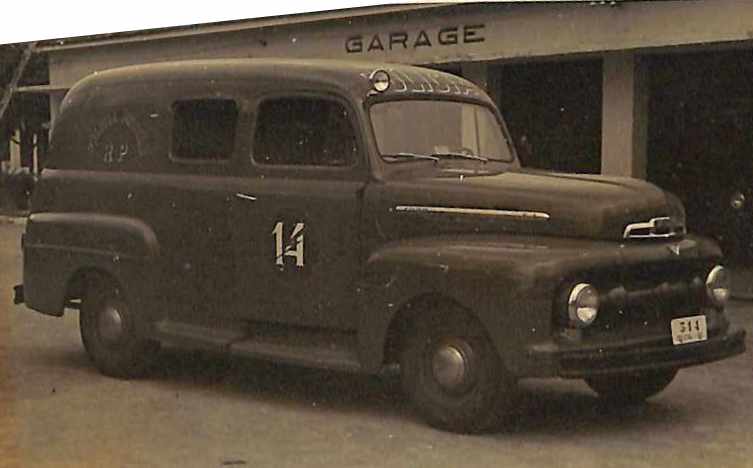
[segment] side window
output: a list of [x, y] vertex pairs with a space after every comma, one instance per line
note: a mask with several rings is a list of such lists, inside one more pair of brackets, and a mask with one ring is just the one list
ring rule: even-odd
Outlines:
[[262, 102], [259, 109], [252, 153], [255, 161], [260, 164], [269, 165], [304, 165], [338, 167], [350, 166], [355, 163], [357, 151], [356, 135], [350, 120], [348, 110], [340, 103], [327, 99], [304, 97], [288, 97], [267, 100]]
[[233, 154], [238, 116], [238, 109], [235, 101], [228, 99], [198, 99], [177, 101], [173, 106], [174, 114], [174, 122], [172, 140], [172, 156], [177, 159], [196, 160], [227, 160]]

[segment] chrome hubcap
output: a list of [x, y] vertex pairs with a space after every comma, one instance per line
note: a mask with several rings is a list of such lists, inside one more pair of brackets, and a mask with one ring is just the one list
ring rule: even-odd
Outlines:
[[119, 342], [123, 334], [123, 318], [117, 306], [110, 303], [108, 303], [98, 316], [98, 330], [100, 338], [107, 344], [115, 344]]
[[454, 391], [461, 389], [467, 381], [468, 373], [468, 363], [465, 356], [460, 347], [453, 344], [442, 344], [436, 350], [432, 359], [432, 370], [434, 378], [444, 389]]

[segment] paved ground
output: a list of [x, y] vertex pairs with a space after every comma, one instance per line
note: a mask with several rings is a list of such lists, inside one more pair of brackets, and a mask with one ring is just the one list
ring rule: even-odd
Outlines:
[[[25, 467], [117, 467], [126, 466], [193, 467], [251, 466], [256, 467], [457, 467], [461, 466], [546, 467], [753, 467], [753, 361], [750, 353], [720, 363], [684, 370], [668, 390], [644, 406], [620, 410], [601, 405], [583, 383], [571, 381], [533, 381], [524, 383], [527, 394], [515, 423], [496, 433], [479, 436], [461, 436], [435, 431], [413, 417], [394, 380], [308, 370], [187, 352], [167, 351], [161, 358], [158, 374], [140, 381], [115, 380], [99, 375], [87, 361], [79, 340], [76, 312], [59, 319], [43, 316], [10, 304], [10, 287], [21, 279], [17, 239], [24, 226], [0, 223], [0, 466]], [[729, 315], [749, 330], [753, 329], [753, 303], [735, 303]]]

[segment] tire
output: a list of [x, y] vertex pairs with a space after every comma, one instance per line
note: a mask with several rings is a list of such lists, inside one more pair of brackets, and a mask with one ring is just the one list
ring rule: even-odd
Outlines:
[[[401, 379], [404, 392], [411, 399], [416, 410], [430, 425], [439, 429], [463, 433], [473, 433], [485, 431], [496, 425], [509, 409], [515, 389], [515, 382], [505, 370], [497, 353], [480, 324], [457, 307], [442, 306], [415, 321], [407, 329], [400, 356]], [[462, 365], [447, 366], [448, 362]]]
[[638, 404], [664, 390], [672, 381], [677, 373], [676, 369], [660, 371], [651, 371], [629, 374], [623, 374], [611, 376], [598, 376], [586, 378], [585, 383], [601, 397], [614, 403], [623, 404]]
[[82, 302], [79, 320], [82, 341], [87, 354], [100, 372], [109, 376], [121, 378], [131, 378], [143, 376], [147, 369], [149, 360], [159, 348], [159, 343], [144, 339], [137, 334], [134, 315], [122, 290], [115, 282], [105, 277], [97, 276], [89, 280]]

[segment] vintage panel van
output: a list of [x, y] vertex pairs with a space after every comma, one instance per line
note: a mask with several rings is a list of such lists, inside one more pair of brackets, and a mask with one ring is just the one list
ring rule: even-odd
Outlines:
[[488, 429], [511, 410], [517, 380], [529, 377], [583, 378], [598, 394], [616, 401], [636, 403], [663, 390], [681, 368], [737, 355], [744, 351], [744, 332], [731, 326], [724, 312], [730, 281], [715, 242], [686, 233], [683, 207], [675, 197], [646, 182], [633, 179], [539, 172], [521, 168], [498, 109], [484, 92], [466, 80], [437, 71], [400, 65], [314, 60], [240, 59], [149, 64], [96, 73], [75, 85], [66, 96], [53, 130], [51, 156], [35, 191], [23, 243], [23, 284], [16, 287], [16, 301], [44, 314], [60, 317], [66, 309], [79, 309], [83, 345], [96, 366], [105, 374], [122, 377], [141, 375], [161, 344], [171, 343], [308, 366], [371, 373], [399, 365], [403, 387], [421, 416], [436, 427], [465, 433]]

